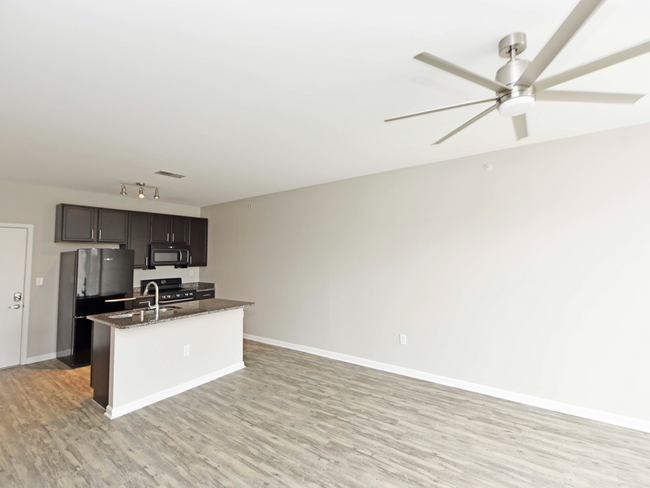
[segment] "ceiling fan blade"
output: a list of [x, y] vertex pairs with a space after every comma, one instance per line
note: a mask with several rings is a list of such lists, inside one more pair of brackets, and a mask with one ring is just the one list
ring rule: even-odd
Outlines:
[[442, 138], [437, 141], [431, 145], [437, 145], [443, 142], [464, 129], [476, 122], [490, 113], [496, 109], [497, 105], [495, 104], [486, 110], [482, 112], [459, 127]]
[[528, 131], [526, 115], [522, 113], [522, 115], [512, 117], [513, 125], [515, 132], [516, 140], [519, 140], [528, 137]]
[[535, 83], [535, 87], [538, 92], [559, 84], [591, 73], [633, 58], [646, 53], [650, 52], [650, 40], [644, 42], [601, 58], [595, 60], [558, 74], [539, 81]]
[[530, 86], [534, 84], [537, 79], [559, 53], [585, 23], [588, 19], [605, 0], [581, 0], [569, 15], [521, 76], [517, 82], [518, 85]]
[[385, 122], [388, 122], [408, 118], [427, 114], [439, 112], [462, 107], [483, 103], [495, 101], [498, 99], [496, 98], [488, 98], [490, 99], [485, 99], [468, 102], [452, 105], [442, 107], [426, 111], [419, 112], [386, 119], [385, 118]]
[[423, 62], [480, 85], [492, 90], [498, 92], [508, 89], [507, 86], [489, 79], [446, 61], [431, 54], [424, 52], [413, 57], [416, 59]]
[[630, 94], [614, 93], [592, 92], [569, 91], [547, 90], [536, 94], [536, 100], [539, 101], [577, 102], [598, 103], [623, 104], [633, 104], [646, 95], [642, 94]]

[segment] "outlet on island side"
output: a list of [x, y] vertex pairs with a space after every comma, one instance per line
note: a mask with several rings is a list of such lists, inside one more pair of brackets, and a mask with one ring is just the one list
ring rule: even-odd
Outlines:
[[407, 345], [407, 335], [405, 334], [400, 334], [399, 337], [400, 345]]
[[189, 356], [190, 354], [190, 345], [185, 345], [183, 351], [183, 356]]

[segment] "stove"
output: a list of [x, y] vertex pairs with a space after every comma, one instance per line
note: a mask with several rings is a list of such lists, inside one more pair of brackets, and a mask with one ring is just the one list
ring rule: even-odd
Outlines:
[[[158, 284], [159, 290], [159, 302], [182, 301], [196, 300], [196, 294], [195, 290], [182, 288], [182, 278], [168, 278], [165, 279], [141, 280], [141, 292], [144, 293], [146, 288], [147, 283], [152, 281]], [[150, 285], [149, 294], [151, 296], [154, 292], [154, 287]]]

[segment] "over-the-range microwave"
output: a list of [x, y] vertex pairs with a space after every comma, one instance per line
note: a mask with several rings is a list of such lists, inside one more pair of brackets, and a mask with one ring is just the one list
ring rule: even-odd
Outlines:
[[189, 245], [179, 244], [150, 244], [149, 267], [164, 266], [173, 266], [181, 268], [187, 267], [190, 259], [189, 254]]

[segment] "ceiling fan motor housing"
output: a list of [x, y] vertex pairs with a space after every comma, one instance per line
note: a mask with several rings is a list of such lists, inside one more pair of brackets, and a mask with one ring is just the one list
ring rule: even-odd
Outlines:
[[495, 79], [500, 83], [509, 87], [509, 89], [498, 93], [497, 107], [500, 114], [506, 116], [516, 116], [524, 114], [533, 107], [535, 100], [535, 91], [534, 87], [522, 86], [516, 84], [531, 63], [526, 60], [516, 58], [517, 55], [521, 53], [526, 49], [527, 45], [526, 37], [525, 33], [519, 32], [510, 34], [502, 39], [499, 44], [499, 56], [509, 58], [508, 62], [498, 70]]
[[530, 61], [521, 59], [515, 59], [510, 61], [498, 70], [495, 79], [502, 84], [510, 86], [515, 84], [530, 64]]

